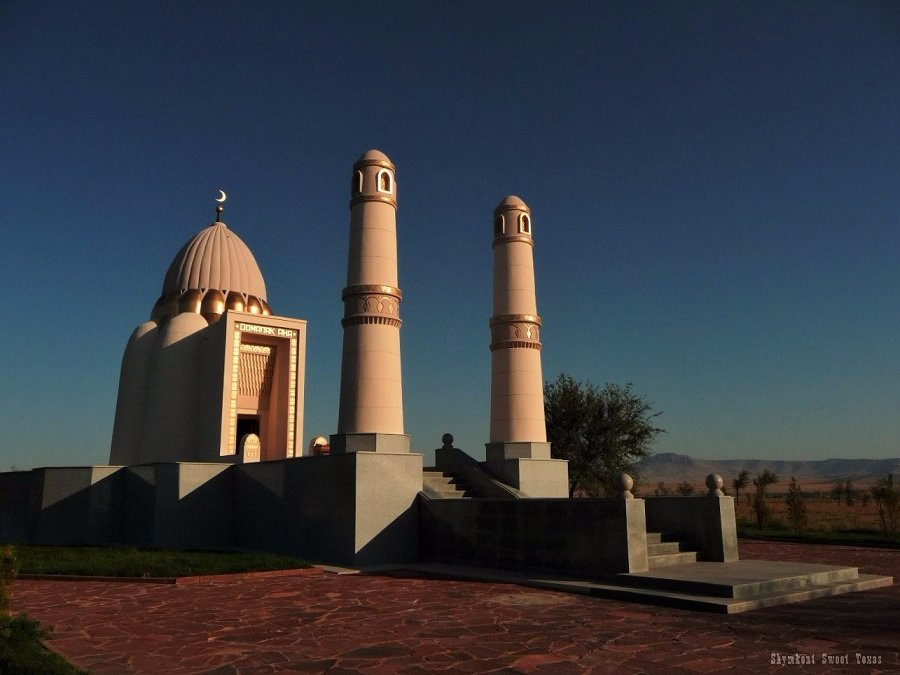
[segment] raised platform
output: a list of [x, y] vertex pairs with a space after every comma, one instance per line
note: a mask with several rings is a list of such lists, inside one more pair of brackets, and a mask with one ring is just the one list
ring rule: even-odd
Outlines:
[[457, 578], [512, 583], [532, 587], [669, 607], [731, 614], [847, 593], [885, 587], [894, 584], [891, 576], [859, 574], [857, 568], [803, 563], [747, 560], [726, 563], [698, 562], [670, 566], [646, 572], [616, 575], [600, 580], [579, 579], [567, 576], [434, 563], [419, 563], [403, 567], [417, 572]]

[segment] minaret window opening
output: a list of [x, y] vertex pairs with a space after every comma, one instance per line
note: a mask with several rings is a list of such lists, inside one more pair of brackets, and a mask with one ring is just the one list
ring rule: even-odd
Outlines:
[[498, 236], [505, 233], [505, 217], [501, 214], [496, 214], [494, 218], [494, 236]]
[[393, 194], [393, 177], [390, 171], [382, 169], [377, 173], [377, 188], [380, 193]]
[[519, 233], [531, 234], [531, 226], [530, 219], [528, 215], [523, 213], [519, 217]]
[[352, 194], [360, 194], [363, 190], [363, 172], [359, 170], [355, 170], [352, 178], [351, 185], [351, 190]]

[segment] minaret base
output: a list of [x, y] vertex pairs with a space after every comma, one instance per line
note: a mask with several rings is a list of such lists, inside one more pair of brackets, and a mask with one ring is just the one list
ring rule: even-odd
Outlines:
[[497, 461], [522, 458], [547, 460], [551, 459], [551, 444], [548, 442], [497, 442], [486, 444], [486, 461]]
[[394, 454], [410, 452], [410, 439], [408, 435], [402, 434], [367, 433], [342, 433], [330, 435], [330, 455], [360, 452], [377, 452]]
[[568, 460], [518, 458], [513, 459], [486, 460], [483, 464], [484, 468], [502, 482], [519, 490], [525, 497], [536, 498], [569, 498]]

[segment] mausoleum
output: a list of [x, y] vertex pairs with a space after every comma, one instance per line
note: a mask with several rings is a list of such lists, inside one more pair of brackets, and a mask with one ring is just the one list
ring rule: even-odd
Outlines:
[[[272, 315], [262, 274], [248, 246], [220, 220], [222, 206], [217, 207], [217, 220], [191, 238], [176, 254], [165, 275], [160, 296], [152, 310], [149, 320], [139, 325], [131, 335], [123, 356], [110, 456], [110, 465], [136, 465], [163, 462], [248, 462], [299, 457], [303, 444], [303, 416], [306, 321]], [[250, 433], [259, 439], [244, 448], [240, 441]]]
[[505, 197], [485, 222], [485, 243], [493, 247], [493, 310], [488, 325], [491, 355], [490, 429], [484, 461], [477, 461], [445, 435], [430, 468], [405, 430], [402, 389], [401, 308], [397, 250], [398, 185], [394, 163], [380, 151], [370, 149], [355, 162], [351, 176], [347, 285], [334, 295], [344, 304], [341, 382], [337, 428], [330, 438], [316, 437], [302, 453], [306, 321], [272, 314], [261, 272], [248, 246], [221, 221], [221, 203], [215, 221], [188, 241], [171, 262], [149, 319], [136, 328], [124, 348], [109, 466], [52, 467], [0, 474], [0, 541], [57, 544], [122, 544], [166, 548], [235, 548], [290, 553], [315, 561], [351, 565], [404, 565], [446, 574], [510, 579], [569, 591], [731, 612], [891, 584], [891, 578], [857, 574], [856, 568], [738, 560], [734, 499], [721, 493], [721, 477], [708, 476], [706, 496], [634, 498], [631, 478], [621, 475], [618, 495], [601, 499], [568, 499], [568, 462], [553, 458], [544, 423], [541, 359], [543, 323], [538, 312], [533, 256], [535, 241], [531, 209], [520, 197]]

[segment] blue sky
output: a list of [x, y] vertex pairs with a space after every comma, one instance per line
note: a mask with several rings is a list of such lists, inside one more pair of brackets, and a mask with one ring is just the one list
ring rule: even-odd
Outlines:
[[334, 433], [338, 400], [342, 304], [349, 222], [349, 174], [354, 160], [369, 147], [381, 148], [398, 166], [400, 285], [404, 292], [402, 335], [406, 424], [416, 450], [432, 450], [446, 430], [478, 457], [489, 432], [491, 211], [506, 194], [518, 194], [532, 206], [545, 380], [565, 371], [584, 381], [630, 383], [663, 414], [657, 450], [714, 458], [896, 457], [900, 449], [900, 4], [892, 2], [185, 2], [5, 1], [0, 6], [0, 298], [0, 468], [106, 462], [122, 351], [132, 328], [148, 318], [169, 263], [184, 242], [212, 221], [218, 187], [230, 194], [223, 220], [251, 247], [263, 271], [274, 313], [309, 320], [305, 436]]

